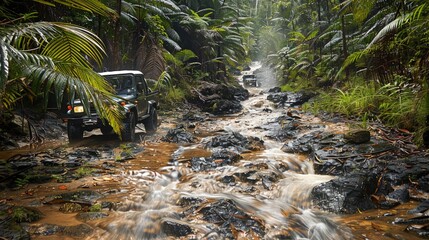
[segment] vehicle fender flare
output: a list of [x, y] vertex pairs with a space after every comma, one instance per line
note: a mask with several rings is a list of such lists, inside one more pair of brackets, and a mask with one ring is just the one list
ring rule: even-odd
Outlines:
[[132, 106], [130, 107], [129, 107], [127, 112], [126, 113], [126, 117], [129, 117], [129, 113], [132, 112], [133, 112], [135, 117], [137, 117], [137, 110], [136, 106]]
[[152, 107], [153, 108], [157, 109], [158, 108], [158, 104], [157, 101], [153, 100], [149, 100], [151, 101], [148, 101], [149, 105], [148, 109], [148, 113], [150, 113]]

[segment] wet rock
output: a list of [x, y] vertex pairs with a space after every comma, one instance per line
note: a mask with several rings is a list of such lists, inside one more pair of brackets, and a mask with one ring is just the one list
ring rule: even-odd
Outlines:
[[406, 231], [408, 232], [412, 232], [416, 233], [419, 237], [423, 237], [425, 238], [429, 237], [429, 224], [427, 224], [422, 226], [420, 225], [410, 225], [406, 227]]
[[233, 95], [235, 100], [242, 101], [247, 100], [249, 97], [250, 96], [249, 91], [241, 86], [237, 86], [239, 87], [234, 87], [229, 90], [232, 91]]
[[105, 218], [109, 216], [109, 214], [102, 212], [81, 212], [77, 214], [76, 217], [79, 220], [85, 222], [98, 219]]
[[236, 100], [217, 99], [215, 100], [210, 101], [210, 104], [205, 106], [202, 110], [208, 112], [209, 112], [215, 115], [231, 114], [240, 112], [242, 110], [242, 106], [240, 102]]
[[229, 151], [225, 149], [219, 149], [221, 150], [214, 151], [214, 153], [209, 157], [195, 157], [191, 159], [191, 167], [193, 171], [205, 171], [209, 170], [214, 169], [221, 166], [230, 165], [240, 160], [241, 156], [235, 152]]
[[70, 168], [76, 168], [82, 166], [82, 162], [75, 160], [70, 160], [68, 161], [63, 164], [65, 166], [63, 167]]
[[279, 87], [275, 87], [271, 88], [267, 91], [270, 93], [277, 93], [281, 92], [281, 88]]
[[363, 143], [369, 142], [371, 137], [370, 136], [370, 132], [367, 130], [353, 130], [344, 134], [344, 138], [347, 142], [354, 143], [358, 144]]
[[199, 204], [203, 202], [203, 199], [195, 197], [188, 196], [184, 196], [182, 197], [181, 197], [178, 203], [180, 206], [185, 207], [194, 205]]
[[46, 167], [45, 169], [45, 173], [48, 174], [61, 174], [65, 172], [65, 169], [62, 167]]
[[429, 200], [426, 200], [422, 202], [417, 207], [413, 209], [408, 212], [410, 214], [420, 214], [425, 212], [429, 210]]
[[[382, 142], [356, 144], [341, 142], [342, 135], [333, 135], [320, 141], [315, 140], [313, 145], [314, 151], [311, 156], [315, 162], [315, 169], [316, 173], [333, 175], [337, 176], [355, 172], [381, 172], [385, 166], [390, 164], [390, 162], [380, 160], [375, 157], [386, 152], [393, 152], [397, 150], [392, 145]], [[388, 157], [392, 155], [384, 155]]]
[[193, 232], [190, 226], [184, 224], [169, 220], [164, 220], [166, 221], [162, 221], [161, 226], [162, 231], [168, 236], [179, 237], [185, 236], [192, 233]]
[[256, 137], [246, 137], [237, 132], [232, 132], [219, 136], [213, 137], [210, 141], [206, 143], [206, 148], [215, 148], [219, 147], [224, 148], [228, 148], [236, 151], [240, 153], [245, 151], [248, 150], [259, 150], [264, 149], [263, 140], [260, 139]]
[[45, 204], [54, 204], [70, 202], [77, 203], [90, 206], [94, 204], [97, 200], [103, 197], [103, 195], [95, 191], [89, 190], [79, 190], [81, 191], [70, 192], [54, 195], [47, 196], [44, 201]]
[[427, 175], [422, 177], [421, 177], [418, 182], [419, 183], [418, 185], [419, 189], [425, 192], [429, 192], [429, 175]]
[[317, 95], [317, 93], [313, 91], [303, 90], [296, 92], [288, 92], [288, 100], [287, 102], [289, 106], [296, 106], [301, 105], [309, 101], [309, 100]]
[[429, 157], [411, 156], [412, 157], [397, 160], [389, 163], [386, 167], [386, 172], [384, 176], [383, 175], [383, 180], [393, 185], [400, 185], [410, 183], [410, 179], [418, 182], [421, 178], [425, 178], [429, 173]]
[[44, 166], [50, 167], [55, 166], [59, 166], [60, 164], [58, 160], [52, 159], [42, 159], [41, 162]]
[[250, 136], [246, 139], [248, 140], [248, 144], [246, 146], [247, 149], [253, 151], [258, 151], [266, 149], [265, 148], [264, 143], [265, 142], [257, 137]]
[[26, 155], [18, 154], [8, 159], [8, 163], [13, 167], [20, 170], [34, 167], [38, 165], [38, 161], [35, 159], [34, 155]]
[[1, 132], [1, 128], [0, 131], [0, 150], [8, 150], [18, 148], [19, 146], [18, 142], [12, 139], [11, 138], [9, 134]]
[[385, 200], [379, 203], [378, 205], [380, 209], [387, 209], [385, 210], [391, 209], [395, 207], [400, 205], [401, 203], [400, 201], [392, 199], [385, 199]]
[[371, 200], [370, 195], [374, 192], [377, 185], [377, 178], [374, 176], [368, 176], [368, 174], [350, 174], [343, 177], [340, 177], [315, 187], [312, 191], [311, 195], [314, 204], [324, 210], [336, 213], [345, 213], [349, 214], [375, 208], [375, 206]]
[[288, 98], [288, 94], [284, 92], [278, 92], [270, 94], [269, 94], [266, 99], [272, 102], [280, 105], [284, 105], [287, 102]]
[[234, 177], [235, 175], [240, 181], [249, 183], [254, 184], [256, 184], [260, 179], [260, 177], [258, 175], [256, 170], [248, 170], [250, 171], [234, 173]]
[[203, 215], [204, 220], [217, 225], [220, 226], [219, 232], [223, 235], [222, 239], [235, 239], [233, 232], [240, 231], [246, 233], [252, 232], [260, 237], [265, 235], [264, 228], [261, 223], [245, 213], [238, 208], [232, 201], [228, 200], [221, 200], [201, 208], [199, 212]]
[[314, 166], [316, 173], [321, 174], [327, 175], [340, 176], [344, 174], [343, 162], [341, 160], [333, 159], [325, 159], [327, 160], [320, 161], [316, 161], [314, 164]]
[[183, 115], [182, 119], [185, 121], [196, 122], [201, 122], [205, 121], [205, 117], [204, 117], [197, 113], [189, 112], [184, 115]]
[[179, 127], [174, 129], [170, 129], [167, 134], [163, 137], [162, 136], [162, 141], [168, 142], [179, 143], [192, 143], [195, 141], [195, 137], [189, 132], [183, 127], [185, 126], [179, 126]]
[[93, 232], [93, 230], [89, 225], [85, 224], [81, 224], [73, 226], [63, 226], [52, 224], [40, 224], [38, 225], [34, 225], [28, 226], [26, 227], [27, 231], [28, 231], [35, 235], [46, 236], [54, 235], [65, 236], [80, 238], [82, 238], [88, 236]]
[[201, 85], [194, 89], [193, 93], [189, 96], [187, 96], [187, 99], [190, 103], [195, 104], [199, 107], [204, 111], [218, 115], [236, 113], [242, 110], [241, 102], [249, 97], [249, 92], [241, 86], [231, 86], [223, 84], [218, 84], [210, 82], [201, 82]]
[[109, 201], [102, 201], [100, 204], [102, 209], [107, 209], [105, 208], [109, 209], [109, 211], [115, 208], [116, 207], [116, 203]]
[[78, 224], [80, 225], [72, 226], [66, 226], [62, 227], [62, 229], [61, 233], [64, 235], [74, 237], [83, 237], [87, 236], [93, 232], [93, 230], [89, 225], [85, 224]]
[[265, 176], [263, 177], [262, 178], [262, 186], [267, 190], [272, 190], [272, 186], [273, 182], [271, 181], [269, 177]]
[[296, 121], [290, 117], [285, 115], [280, 117], [276, 119], [275, 124], [279, 126], [278, 127], [274, 129], [274, 131], [267, 136], [271, 138], [280, 141], [285, 141], [293, 138], [298, 134], [299, 130], [300, 122]]
[[396, 218], [393, 223], [396, 224], [428, 224], [429, 222], [429, 216], [417, 216], [419, 217], [405, 218]]
[[4, 239], [13, 240], [30, 240], [30, 234], [19, 224], [15, 222], [10, 218], [0, 217], [0, 237]]
[[42, 215], [42, 213], [36, 209], [20, 206], [12, 206], [0, 203], [0, 238], [15, 240], [30, 239], [30, 235], [22, 225], [27, 222], [31, 222], [36, 221], [40, 219]]
[[410, 195], [408, 189], [409, 187], [406, 185], [398, 189], [391, 192], [387, 195], [387, 198], [395, 200], [401, 202], [399, 203], [404, 203], [409, 201], [410, 199]]
[[11, 215], [14, 221], [19, 223], [24, 222], [33, 222], [39, 220], [43, 215], [39, 210], [31, 208], [20, 206], [15, 206], [17, 207], [12, 207], [11, 210], [12, 211]]
[[212, 158], [199, 157], [195, 157], [191, 159], [191, 167], [193, 171], [197, 171], [197, 172], [201, 171], [205, 171], [216, 168], [217, 166], [217, 165], [213, 160]]
[[25, 226], [26, 231], [31, 232], [33, 235], [48, 236], [60, 233], [61, 231], [61, 226], [56, 225], [52, 224], [39, 224], [35, 225], [31, 225]]
[[320, 131], [316, 131], [311, 133], [303, 135], [303, 136], [282, 146], [281, 150], [287, 153], [309, 153], [314, 151], [313, 146], [313, 144], [317, 141], [318, 141], [319, 136], [321, 133]]
[[102, 154], [97, 150], [89, 148], [81, 148], [79, 149], [74, 149], [74, 151], [67, 154], [67, 159], [71, 162], [91, 161], [98, 160]]
[[234, 180], [236, 180], [234, 176], [224, 176], [223, 178], [222, 176], [221, 182], [227, 184], [233, 184], [237, 181]]
[[81, 205], [76, 203], [65, 203], [59, 208], [59, 212], [60, 211], [64, 213], [73, 213], [82, 211], [83, 209]]

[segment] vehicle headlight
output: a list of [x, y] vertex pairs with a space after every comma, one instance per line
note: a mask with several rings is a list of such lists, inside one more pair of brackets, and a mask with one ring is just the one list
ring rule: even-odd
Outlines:
[[73, 111], [76, 113], [83, 113], [84, 111], [84, 110], [83, 106], [74, 106]]

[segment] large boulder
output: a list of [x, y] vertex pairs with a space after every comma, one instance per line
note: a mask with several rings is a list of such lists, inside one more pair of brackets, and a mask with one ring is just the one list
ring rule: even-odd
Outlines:
[[371, 194], [376, 191], [377, 183], [377, 177], [364, 174], [351, 174], [346, 176], [340, 177], [315, 187], [311, 192], [313, 203], [323, 210], [335, 213], [342, 213], [351, 214], [375, 208], [375, 204], [371, 200]]
[[208, 82], [201, 82], [200, 86], [194, 88], [191, 95], [186, 98], [191, 103], [196, 105], [202, 110], [216, 115], [231, 114], [239, 112], [243, 109], [241, 105], [240, 102], [249, 98], [249, 92], [241, 86], [236, 86], [223, 84], [219, 84]]

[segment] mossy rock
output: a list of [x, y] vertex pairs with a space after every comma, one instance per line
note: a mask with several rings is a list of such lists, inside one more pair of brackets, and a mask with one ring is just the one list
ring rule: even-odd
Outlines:
[[43, 214], [38, 210], [30, 208], [19, 206], [15, 207], [13, 207], [12, 210], [11, 215], [14, 220], [19, 223], [24, 222], [33, 222], [39, 220], [42, 216]]
[[344, 138], [346, 141], [346, 142], [359, 144], [361, 143], [365, 143], [370, 141], [371, 135], [370, 137], [370, 132], [367, 130], [359, 129], [361, 130], [352, 130], [344, 134]]

